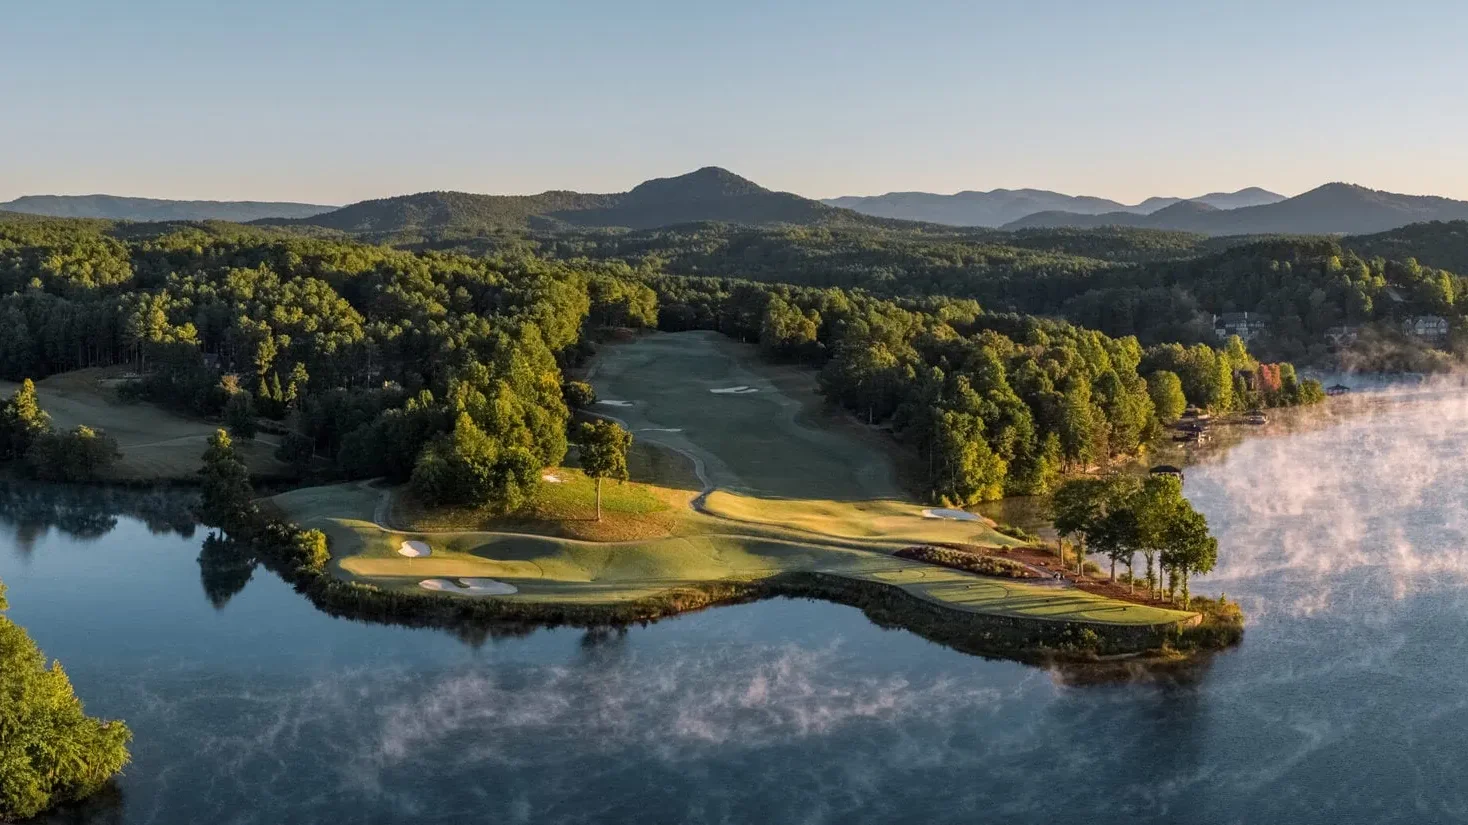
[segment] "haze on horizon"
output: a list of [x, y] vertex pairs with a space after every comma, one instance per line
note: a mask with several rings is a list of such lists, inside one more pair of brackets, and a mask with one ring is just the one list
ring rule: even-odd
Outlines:
[[62, 0], [10, 7], [0, 34], [0, 70], [17, 79], [0, 97], [7, 124], [0, 139], [0, 201], [28, 194], [109, 194], [165, 198], [340, 203], [433, 189], [522, 194], [554, 189], [622, 192], [641, 181], [717, 164], [766, 186], [812, 197], [1029, 187], [1136, 202], [1150, 196], [1192, 196], [1255, 185], [1291, 195], [1337, 179], [1398, 192], [1468, 198], [1468, 161], [1458, 144], [1468, 122], [1460, 94], [1468, 57], [1454, 40], [1468, 25], [1468, 7], [1443, 0], [1406, 0], [1385, 11], [1364, 2], [1295, 2], [1287, 10], [1256, 0], [1213, 6], [1159, 2], [885, 3], [870, 0], [693, 4], [653, 0], [484, 4], [460, 0], [344, 5], [312, 0], [205, 5], [173, 0]]

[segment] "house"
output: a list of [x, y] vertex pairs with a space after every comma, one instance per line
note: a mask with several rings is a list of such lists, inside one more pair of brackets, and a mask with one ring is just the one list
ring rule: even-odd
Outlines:
[[1447, 319], [1436, 315], [1420, 315], [1408, 318], [1403, 321], [1402, 328], [1406, 335], [1430, 344], [1441, 344], [1447, 341], [1449, 330], [1449, 323]]
[[1351, 345], [1357, 340], [1359, 333], [1359, 327], [1346, 325], [1329, 327], [1324, 334], [1325, 341], [1330, 347], [1337, 348]]
[[1263, 313], [1232, 312], [1213, 316], [1213, 324], [1215, 333], [1221, 340], [1236, 335], [1246, 344], [1267, 330], [1270, 317]]
[[1348, 393], [1351, 389], [1347, 386], [1339, 383], [1328, 387], [1325, 391], [1326, 395], [1331, 396], [1339, 396]]
[[1185, 477], [1182, 469], [1172, 465], [1164, 465], [1153, 466], [1150, 470], [1150, 474], [1157, 475], [1171, 475], [1175, 476], [1181, 480]]

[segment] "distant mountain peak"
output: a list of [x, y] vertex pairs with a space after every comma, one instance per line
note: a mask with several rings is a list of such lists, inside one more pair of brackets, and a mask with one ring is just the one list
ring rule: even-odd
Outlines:
[[624, 193], [597, 195], [555, 190], [534, 195], [485, 195], [456, 192], [428, 192], [352, 204], [334, 212], [291, 223], [303, 223], [345, 231], [380, 235], [443, 230], [484, 231], [512, 228], [615, 227], [645, 229], [699, 222], [722, 222], [752, 225], [876, 224], [882, 221], [788, 193], [771, 191], [720, 167], [708, 166], [677, 176], [649, 180]]
[[765, 193], [771, 191], [722, 167], [707, 166], [679, 176], [652, 179], [639, 184], [627, 193], [628, 200], [642, 202], [662, 202], [688, 200], [702, 200]]

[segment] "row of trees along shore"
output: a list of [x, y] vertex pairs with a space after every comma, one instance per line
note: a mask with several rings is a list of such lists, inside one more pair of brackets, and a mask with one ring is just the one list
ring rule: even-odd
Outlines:
[[1139, 552], [1145, 560], [1144, 582], [1147, 597], [1175, 599], [1180, 588], [1183, 607], [1190, 606], [1189, 578], [1192, 574], [1212, 571], [1217, 559], [1217, 540], [1210, 535], [1207, 520], [1183, 497], [1181, 479], [1171, 473], [1151, 475], [1145, 478], [1122, 474], [1068, 480], [1056, 490], [1052, 498], [1053, 524], [1062, 538], [1079, 540], [1078, 564], [1082, 564], [1087, 553], [1104, 556], [1111, 562], [1110, 578], [1116, 581], [1116, 564], [1127, 566], [1126, 580], [1135, 588], [1134, 561]]

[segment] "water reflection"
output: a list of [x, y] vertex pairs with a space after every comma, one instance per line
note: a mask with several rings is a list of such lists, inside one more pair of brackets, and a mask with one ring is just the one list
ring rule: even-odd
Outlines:
[[30, 555], [37, 541], [54, 528], [72, 539], [96, 542], [117, 527], [119, 515], [138, 519], [155, 535], [176, 534], [187, 539], [195, 534], [196, 522], [191, 508], [195, 497], [190, 491], [169, 488], [141, 489], [116, 487], [0, 482], [0, 523], [12, 529], [14, 538], [12, 544], [19, 554]]
[[1468, 818], [1468, 793], [1459, 767], [1468, 755], [1458, 722], [1468, 703], [1468, 393], [1421, 394], [1271, 429], [1189, 469], [1186, 490], [1219, 533], [1221, 565], [1197, 589], [1239, 597], [1252, 618], [1243, 646], [1209, 661], [1145, 680], [1122, 661], [1103, 685], [1089, 668], [1049, 670], [968, 656], [868, 621], [860, 611], [827, 603], [781, 599], [714, 610], [624, 631], [481, 626], [450, 634], [346, 621], [322, 614], [272, 574], [246, 576], [244, 563], [173, 531], [153, 532], [160, 519], [116, 514], [112, 533], [61, 530], [58, 518], [0, 516], [12, 534], [31, 524], [30, 554], [0, 552], [0, 578], [11, 584], [12, 616], [66, 666], [90, 712], [127, 719], [136, 733], [134, 759], [115, 796], [61, 822], [128, 823], [667, 822], [872, 823], [1289, 823], [1297, 825], [1455, 822]]
[[212, 534], [205, 538], [198, 560], [201, 580], [206, 597], [216, 609], [221, 609], [248, 584], [253, 575], [258, 563], [249, 545]]

